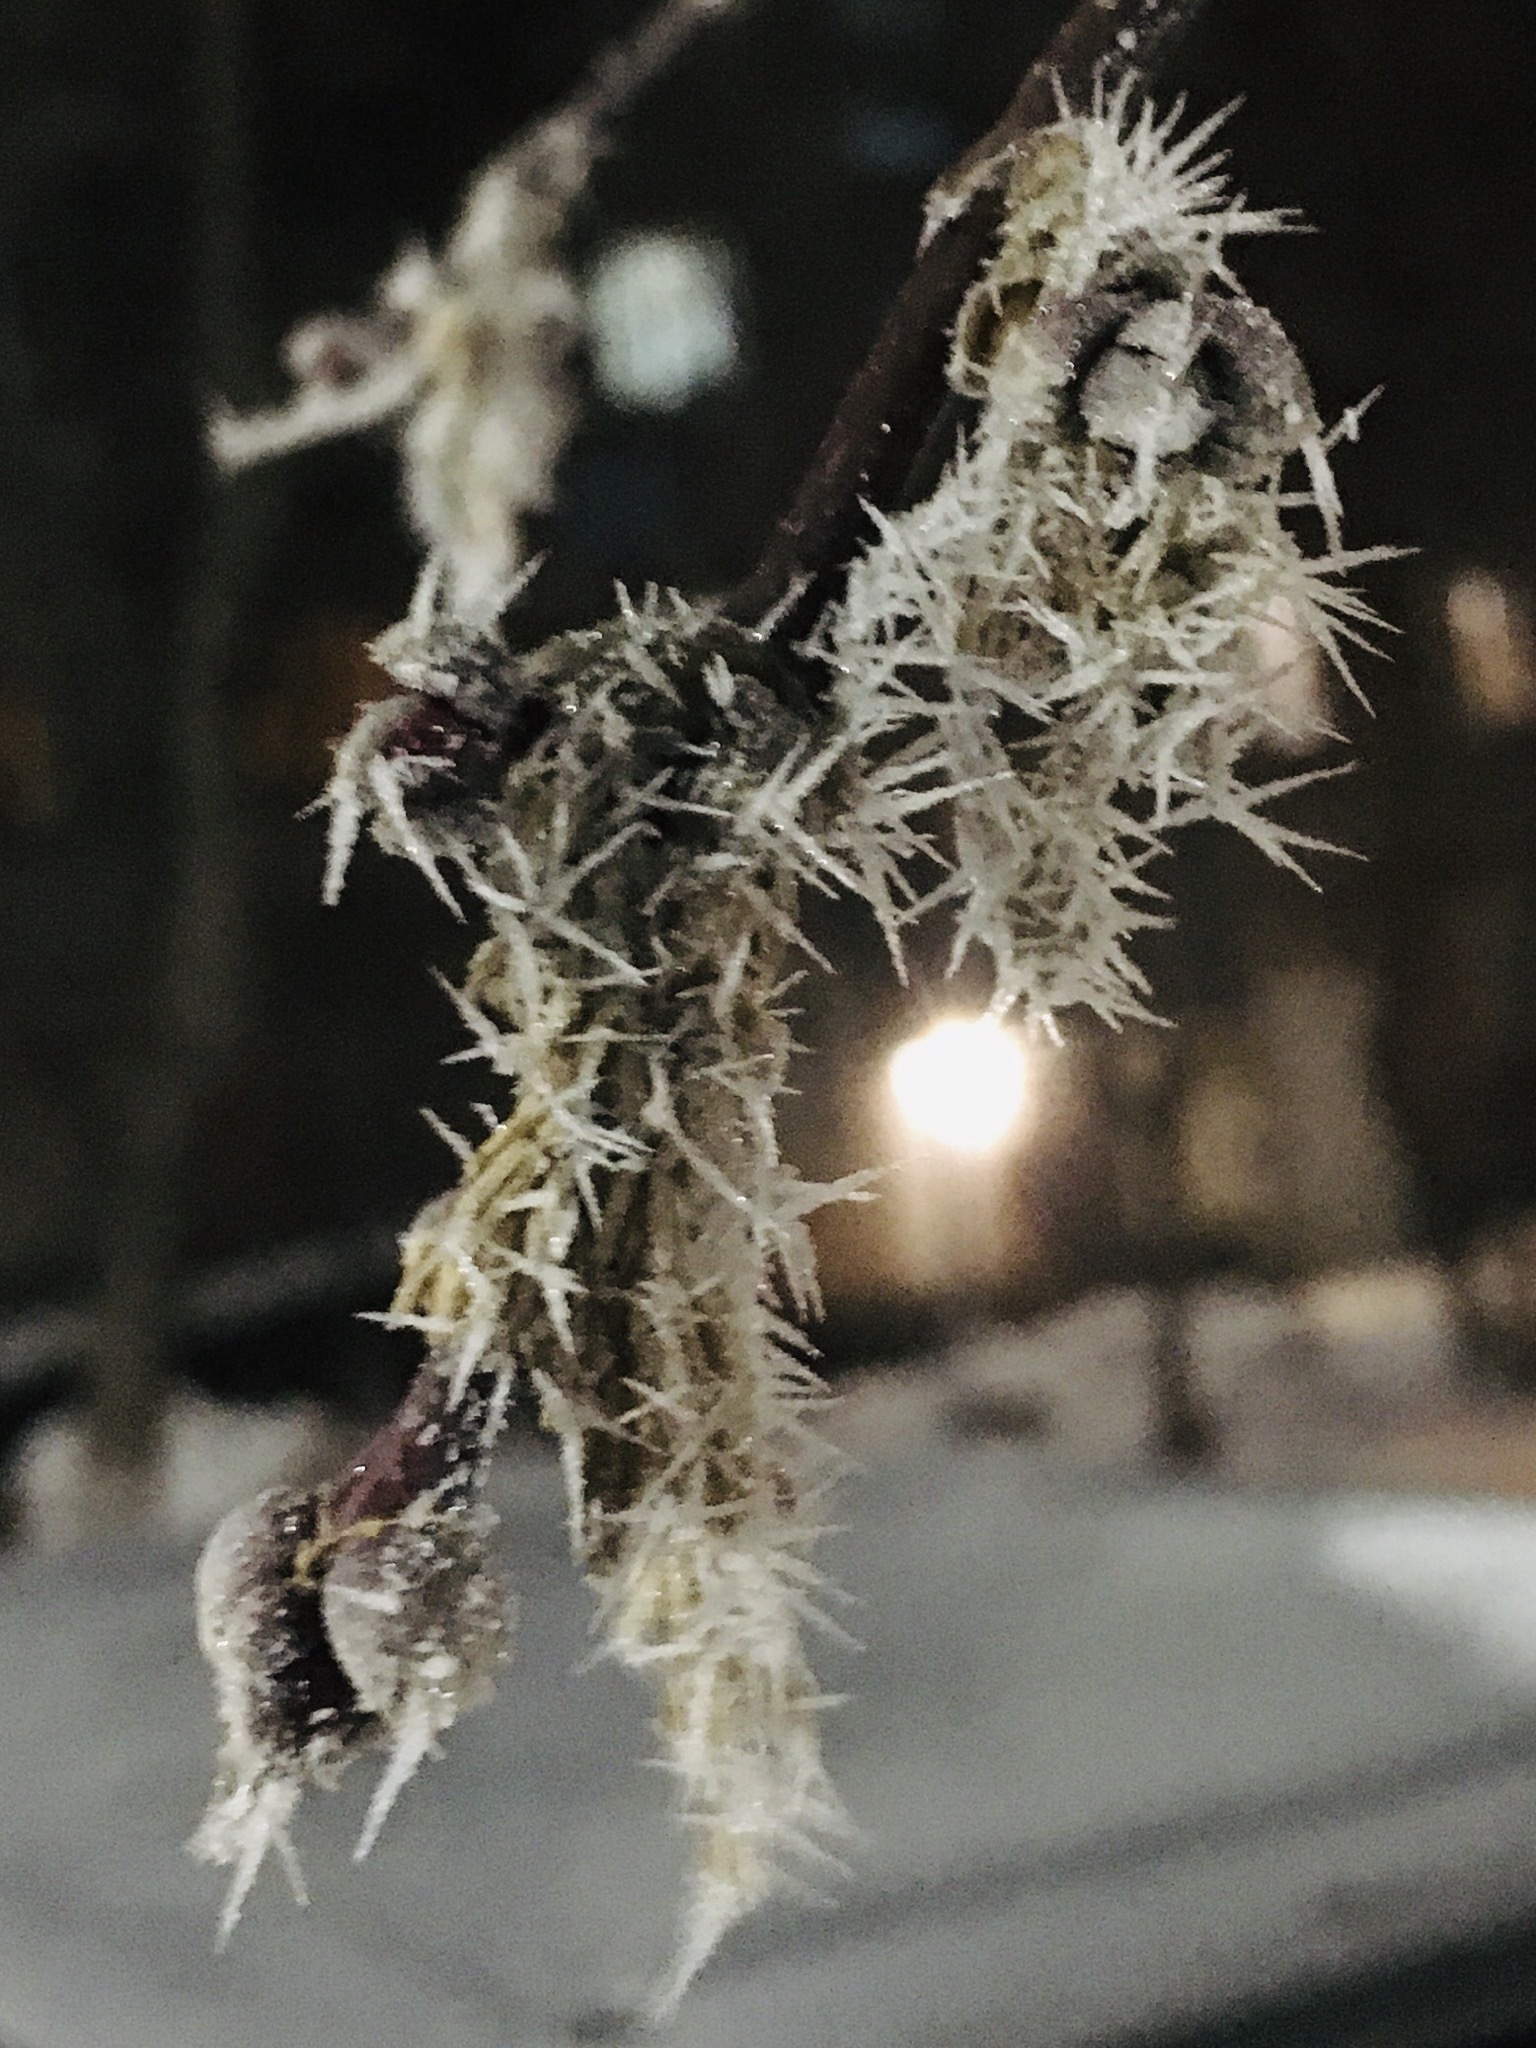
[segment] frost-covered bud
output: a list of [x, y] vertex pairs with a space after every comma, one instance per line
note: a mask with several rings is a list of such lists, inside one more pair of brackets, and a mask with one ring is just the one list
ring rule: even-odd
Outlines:
[[[431, 564], [421, 577], [411, 612], [369, 649], [374, 659], [401, 687], [401, 694], [365, 707], [337, 750], [331, 785], [322, 801], [332, 813], [325, 897], [336, 901], [362, 819], [372, 812], [384, 845], [416, 861], [446, 901], [454, 903], [436, 863], [444, 835], [433, 830], [433, 815], [441, 812], [449, 829], [467, 805], [471, 810], [498, 789], [507, 764], [541, 737], [555, 715], [552, 698], [507, 652], [494, 630], [475, 630], [456, 619], [440, 567]], [[521, 589], [526, 577], [502, 593], [507, 602]]]
[[460, 1503], [435, 1514], [421, 1501], [401, 1519], [333, 1526], [329, 1494], [273, 1489], [224, 1518], [205, 1549], [197, 1577], [199, 1639], [214, 1676], [223, 1735], [214, 1799], [190, 1847], [202, 1860], [234, 1867], [219, 1932], [227, 1940], [268, 1849], [278, 1851], [300, 1903], [306, 1896], [288, 1828], [306, 1786], [332, 1787], [350, 1758], [365, 1748], [387, 1747], [389, 1758], [369, 1811], [358, 1853], [365, 1854], [403, 1784], [458, 1713], [488, 1697], [493, 1672], [505, 1653], [506, 1601], [484, 1554], [494, 1517], [480, 1504]]
[[1196, 371], [1197, 333], [1192, 305], [1181, 299], [1155, 301], [1121, 319], [1076, 392], [1078, 410], [1089, 438], [1105, 441], [1133, 455], [1155, 461], [1192, 451], [1210, 429], [1215, 413]]
[[[555, 713], [550, 698], [533, 680], [524, 680], [519, 668], [494, 639], [463, 636], [442, 664], [395, 705], [396, 713], [375, 736], [373, 745], [398, 776], [404, 803], [413, 809], [487, 796], [497, 788], [508, 761], [533, 743], [548, 727]], [[374, 651], [387, 663], [391, 651], [387, 637]]]
[[440, 1695], [449, 1713], [487, 1698], [492, 1676], [504, 1653], [505, 1602], [484, 1564], [484, 1530], [472, 1513], [411, 1526], [403, 1522], [366, 1529], [338, 1545], [324, 1574], [321, 1606], [328, 1639], [365, 1712], [387, 1718], [400, 1713], [413, 1694]]
[[351, 1752], [375, 1731], [335, 1653], [322, 1621], [320, 1585], [298, 1568], [301, 1551], [315, 1541], [320, 1507], [314, 1495], [273, 1488], [228, 1514], [211, 1536], [199, 1563], [196, 1586], [199, 1640], [213, 1675], [223, 1738], [213, 1798], [190, 1847], [202, 1860], [234, 1867], [219, 1932], [227, 1940], [269, 1847], [278, 1850], [300, 1903], [306, 1895], [287, 1829], [306, 1783], [331, 1784]]
[[1107, 291], [1050, 311], [1041, 318], [1044, 334], [1064, 340], [1072, 372], [1068, 406], [1089, 438], [1109, 444], [1140, 460], [1156, 462], [1175, 456], [1195, 456], [1213, 474], [1236, 479], [1263, 476], [1322, 432], [1309, 381], [1293, 345], [1273, 316], [1244, 297], [1210, 291], [1164, 297]]

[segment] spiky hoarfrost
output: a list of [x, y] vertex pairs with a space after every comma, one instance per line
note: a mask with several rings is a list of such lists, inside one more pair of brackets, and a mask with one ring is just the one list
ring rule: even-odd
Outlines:
[[[950, 381], [977, 406], [975, 422], [931, 497], [880, 526], [822, 631], [851, 747], [868, 766], [844, 827], [846, 845], [899, 959], [903, 928], [938, 902], [954, 906], [956, 962], [975, 944], [993, 959], [998, 1004], [1040, 1015], [1083, 1002], [1107, 1018], [1144, 1013], [1145, 986], [1128, 949], [1137, 928], [1160, 921], [1149, 869], [1171, 827], [1205, 817], [1229, 822], [1280, 861], [1303, 839], [1266, 815], [1266, 803], [1304, 778], [1253, 784], [1242, 777], [1244, 759], [1278, 727], [1277, 697], [1252, 627], [1267, 618], [1321, 644], [1337, 668], [1371, 613], [1338, 579], [1380, 551], [1345, 552], [1322, 433], [1302, 365], [1277, 322], [1241, 295], [1225, 258], [1228, 238], [1287, 226], [1285, 214], [1249, 211], [1232, 193], [1208, 145], [1216, 120], [1174, 139], [1179, 114], [1131, 113], [1127, 87], [1043, 134], [1010, 165], [1007, 222], [998, 255], [972, 291], [957, 328]], [[1283, 516], [1305, 503], [1320, 515], [1325, 546], [1309, 557]], [[1310, 487], [1286, 496], [1281, 471], [1299, 457]]]
[[581, 299], [562, 252], [570, 218], [607, 143], [608, 129], [704, 21], [727, 11], [736, 0], [664, 0], [629, 40], [606, 52], [567, 105], [529, 130], [478, 173], [440, 256], [419, 244], [409, 247], [379, 281], [372, 310], [362, 315], [325, 314], [303, 321], [285, 340], [284, 360], [295, 387], [282, 407], [243, 416], [220, 408], [209, 422], [209, 445], [217, 461], [231, 471], [350, 433], [397, 422], [409, 514], [426, 551], [441, 559], [458, 616], [489, 622], [526, 554], [526, 522], [551, 506], [557, 467], [576, 420], [576, 388], [567, 365], [584, 327]]
[[[1275, 717], [1253, 627], [1267, 617], [1339, 654], [1370, 615], [1336, 579], [1368, 556], [1342, 551], [1323, 438], [1304, 375], [1278, 324], [1240, 295], [1224, 261], [1227, 238], [1283, 223], [1231, 200], [1203, 126], [1186, 139], [1118, 95], [1061, 120], [1011, 161], [1006, 234], [959, 322], [950, 375], [976, 412], [932, 495], [879, 527], [807, 650], [667, 596], [517, 656], [462, 607], [462, 583], [431, 570], [410, 618], [376, 649], [402, 694], [366, 709], [336, 757], [327, 894], [335, 895], [362, 826], [489, 924], [458, 1000], [476, 1050], [508, 1088], [512, 1106], [477, 1143], [455, 1137], [461, 1179], [408, 1233], [393, 1317], [430, 1347], [413, 1399], [434, 1421], [403, 1439], [427, 1464], [381, 1523], [366, 1516], [367, 1491], [259, 1504], [215, 1539], [204, 1575], [204, 1629], [226, 1721], [225, 1777], [200, 1843], [236, 1868], [228, 1925], [268, 1844], [281, 1849], [302, 1785], [327, 1782], [357, 1742], [383, 1733], [395, 1751], [368, 1828], [451, 1713], [422, 1699], [461, 1628], [463, 1674], [482, 1685], [495, 1643], [476, 1560], [456, 1579], [452, 1545], [419, 1534], [468, 1509], [510, 1387], [525, 1374], [562, 1449], [572, 1534], [610, 1654], [656, 1681], [659, 1731], [694, 1850], [693, 1897], [657, 2010], [672, 2006], [726, 1928], [843, 1826], [819, 1753], [820, 1695], [801, 1646], [802, 1623], [824, 1623], [811, 1551], [833, 1462], [810, 1425], [822, 1392], [788, 1316], [815, 1307], [807, 1212], [853, 1187], [809, 1187], [778, 1156], [775, 1113], [791, 1049], [786, 992], [808, 949], [798, 911], [806, 888], [845, 888], [871, 903], [899, 960], [905, 927], [935, 903], [956, 910], [956, 957], [977, 943], [994, 957], [998, 1006], [1137, 1011], [1144, 993], [1127, 945], [1158, 899], [1145, 870], [1172, 824], [1225, 817], [1280, 860], [1294, 843], [1238, 769]], [[445, 1626], [402, 1636], [390, 1603], [347, 1588], [355, 1556], [409, 1609], [420, 1578], [454, 1589]], [[1322, 518], [1324, 551], [1308, 558], [1283, 517], [1304, 505]], [[1296, 457], [1310, 488], [1287, 498], [1280, 473]]]

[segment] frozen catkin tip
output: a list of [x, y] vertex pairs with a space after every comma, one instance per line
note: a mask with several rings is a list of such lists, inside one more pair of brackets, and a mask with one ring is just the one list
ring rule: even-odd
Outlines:
[[222, 1736], [213, 1796], [189, 1848], [200, 1859], [233, 1871], [218, 1936], [227, 1941], [269, 1850], [278, 1853], [299, 1902], [306, 1896], [289, 1830], [305, 1789], [333, 1787], [351, 1757], [371, 1748], [385, 1753], [385, 1770], [369, 1814], [364, 1846], [371, 1843], [402, 1787], [459, 1713], [489, 1697], [496, 1669], [508, 1653], [508, 1602], [486, 1555], [495, 1517], [473, 1497], [444, 1503], [428, 1491], [395, 1517], [340, 1523], [326, 1494], [274, 1489], [230, 1514], [209, 1539], [197, 1573], [198, 1634], [213, 1677]]

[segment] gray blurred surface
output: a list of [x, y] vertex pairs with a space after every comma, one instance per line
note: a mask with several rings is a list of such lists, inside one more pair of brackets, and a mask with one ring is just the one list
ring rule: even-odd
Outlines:
[[[1523, 1663], [1508, 1587], [1536, 1579], [1536, 1514], [1502, 1507], [1416, 1510], [1393, 1501], [1246, 1497], [1065, 1473], [1017, 1444], [954, 1444], [920, 1430], [869, 1462], [844, 1491], [847, 1531], [826, 1544], [828, 1569], [852, 1592], [862, 1655], [824, 1646], [817, 1669], [849, 1701], [827, 1724], [832, 1766], [861, 1831], [833, 1904], [783, 1903], [733, 1935], [662, 2038], [692, 2048], [1053, 2048], [1189, 2020], [1485, 1933], [1536, 1908], [1536, 1657]], [[662, 1774], [648, 1769], [644, 1697], [612, 1668], [586, 1668], [588, 1600], [568, 1563], [553, 1463], [532, 1449], [504, 1460], [505, 1547], [522, 1603], [517, 1655], [495, 1704], [451, 1733], [447, 1756], [412, 1785], [368, 1865], [348, 1862], [367, 1794], [366, 1767], [302, 1815], [299, 1840], [315, 1904], [300, 1914], [268, 1869], [227, 1955], [210, 1949], [219, 1880], [180, 1853], [201, 1806], [212, 1744], [211, 1703], [192, 1637], [187, 1549], [139, 1547], [10, 1562], [0, 1583], [0, 2036], [10, 2048], [272, 2048], [520, 2048], [629, 2037], [624, 2021], [667, 1956], [681, 1877]]]

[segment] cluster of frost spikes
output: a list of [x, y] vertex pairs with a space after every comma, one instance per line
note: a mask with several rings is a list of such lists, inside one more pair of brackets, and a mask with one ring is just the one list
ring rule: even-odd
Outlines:
[[[956, 961], [975, 944], [993, 959], [998, 1001], [1040, 1014], [1083, 1002], [1107, 1018], [1142, 1013], [1146, 991], [1128, 948], [1137, 928], [1160, 919], [1148, 869], [1171, 827], [1203, 817], [1227, 821], [1281, 862], [1304, 840], [1269, 817], [1265, 805], [1295, 783], [1245, 781], [1244, 759], [1281, 725], [1257, 623], [1268, 619], [1321, 646], [1337, 670], [1372, 615], [1340, 577], [1382, 551], [1344, 551], [1326, 445], [1305, 374], [1279, 323], [1241, 294], [1225, 257], [1229, 238], [1287, 226], [1285, 215], [1250, 211], [1230, 193], [1206, 123], [1178, 139], [1178, 116], [1131, 110], [1128, 86], [1030, 140], [1008, 169], [1008, 215], [998, 251], [958, 322], [950, 381], [976, 405], [975, 422], [931, 497], [880, 525], [818, 641], [834, 668], [848, 743], [866, 767], [842, 840], [898, 956], [903, 926], [938, 902], [954, 907]], [[1323, 545], [1308, 555], [1293, 526], [1310, 511]], [[1305, 485], [1287, 492], [1282, 475], [1294, 462]]]
[[726, 10], [735, 0], [664, 0], [628, 41], [606, 51], [568, 104], [534, 126], [477, 173], [441, 255], [411, 245], [379, 280], [372, 310], [360, 315], [324, 314], [302, 321], [283, 346], [294, 389], [282, 407], [244, 416], [220, 409], [210, 422], [209, 444], [220, 465], [232, 470], [353, 432], [398, 422], [408, 511], [425, 548], [443, 561], [458, 612], [486, 620], [526, 554], [526, 520], [550, 508], [557, 466], [577, 417], [575, 390], [567, 365], [583, 324], [580, 297], [562, 255], [568, 224], [615, 121], [703, 21]]
[[[695, 1885], [677, 1958], [657, 2001], [668, 2008], [730, 1925], [839, 1832], [841, 1811], [819, 1760], [821, 1697], [800, 1644], [803, 1624], [823, 1625], [811, 1552], [834, 1459], [810, 1426], [822, 1391], [787, 1316], [815, 1306], [808, 1212], [849, 1189], [808, 1185], [778, 1156], [775, 1109], [792, 1047], [785, 999], [802, 951], [795, 909], [801, 889], [829, 885], [823, 826], [839, 776], [839, 751], [812, 745], [775, 683], [769, 642], [655, 593], [614, 621], [515, 658], [437, 614], [430, 583], [412, 622], [381, 648], [405, 690], [369, 712], [339, 757], [330, 796], [336, 875], [365, 817], [388, 849], [414, 859], [440, 891], [474, 900], [490, 927], [457, 998], [475, 1044], [514, 1104], [477, 1143], [459, 1139], [460, 1180], [409, 1232], [394, 1312], [462, 1375], [526, 1373], [562, 1446], [574, 1547], [598, 1594], [598, 1622], [612, 1655], [656, 1682], [659, 1732], [694, 1851]], [[470, 798], [448, 730], [485, 731], [490, 694], [521, 731], [490, 798]], [[425, 711], [438, 753], [403, 745]]]

